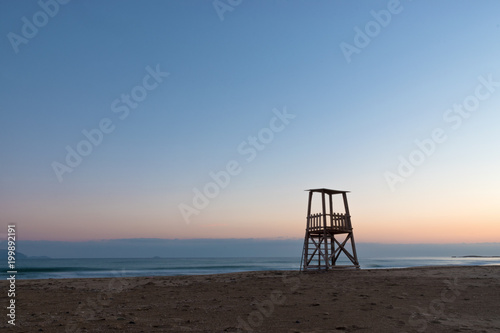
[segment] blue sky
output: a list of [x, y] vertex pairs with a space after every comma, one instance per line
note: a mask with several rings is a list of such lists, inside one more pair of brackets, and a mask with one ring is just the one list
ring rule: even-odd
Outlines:
[[[491, 234], [498, 231], [499, 143], [500, 91], [493, 91], [456, 131], [442, 118], [445, 111], [474, 93], [481, 77], [500, 81], [500, 25], [498, 1], [440, 1], [368, 1], [243, 1], [220, 18], [211, 1], [73, 1], [63, 5], [53, 1], [41, 1], [59, 9], [26, 43], [13, 46], [8, 33], [23, 35], [24, 16], [31, 24], [42, 7], [36, 1], [0, 2], [1, 70], [0, 135], [0, 204], [2, 225], [16, 223], [27, 240], [81, 240], [146, 237], [175, 238], [302, 237], [305, 220], [305, 188], [326, 187], [351, 190], [352, 220], [362, 241], [427, 241], [425, 232], [414, 233], [418, 223], [443, 226], [431, 241], [492, 241]], [[406, 157], [415, 149], [414, 141], [429, 138], [434, 128], [444, 128], [448, 139], [407, 178], [390, 189], [384, 173], [397, 173], [399, 155]], [[242, 172], [232, 177], [229, 184], [187, 223], [179, 210], [181, 202], [191, 206], [195, 188], [201, 189], [212, 180], [208, 173], [220, 171], [232, 160], [239, 162]], [[52, 164], [65, 162], [67, 145], [75, 149], [85, 137], [81, 131], [98, 128], [101, 119], [110, 119], [114, 128], [71, 173], [64, 173], [60, 182]], [[238, 146], [270, 125], [275, 110], [295, 115], [250, 163], [238, 151]], [[348, 62], [340, 47], [342, 42], [355, 45], [355, 26], [364, 31], [375, 13], [394, 5], [400, 11]], [[149, 68], [169, 72], [123, 120], [112, 109], [113, 102], [142, 85]], [[478, 235], [453, 230], [454, 223], [465, 224], [478, 214]]]

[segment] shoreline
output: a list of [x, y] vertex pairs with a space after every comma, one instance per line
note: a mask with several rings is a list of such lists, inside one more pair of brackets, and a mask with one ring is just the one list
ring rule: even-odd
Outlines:
[[[227, 274], [250, 273], [266, 272], [270, 273], [275, 272], [294, 272], [301, 273], [300, 269], [281, 269], [279, 270], [253, 270], [216, 273], [188, 274], [164, 275], [145, 275], [123, 276], [83, 277], [59, 277], [55, 278], [51, 277], [45, 278], [22, 278], [18, 276], [16, 278], [17, 281], [33, 281], [56, 280], [89, 279], [105, 279], [128, 278], [148, 278], [179, 277], [214, 276]], [[424, 265], [418, 266], [396, 267], [377, 267], [361, 268], [357, 269], [354, 267], [335, 268], [329, 270], [331, 271], [353, 271], [360, 270], [364, 271], [375, 270], [389, 270], [414, 269], [437, 268], [466, 267], [500, 267], [500, 263], [493, 263], [495, 264], [469, 265], [456, 265], [452, 264], [448, 265]], [[325, 271], [317, 272], [313, 270], [303, 273], [324, 273]], [[23, 273], [22, 269], [20, 269], [17, 274]]]
[[[500, 296], [500, 266], [420, 266], [422, 267], [333, 270], [326, 272], [272, 271], [260, 271], [199, 275], [139, 277], [120, 277], [16, 280], [16, 326], [27, 332], [36, 331], [40, 328], [50, 332], [177, 332], [183, 331], [204, 332], [395, 332], [464, 332], [471, 331], [500, 332], [500, 319], [498, 315], [498, 300]], [[2, 281], [0, 285], [5, 291], [7, 281]], [[0, 326], [12, 328], [3, 321]]]

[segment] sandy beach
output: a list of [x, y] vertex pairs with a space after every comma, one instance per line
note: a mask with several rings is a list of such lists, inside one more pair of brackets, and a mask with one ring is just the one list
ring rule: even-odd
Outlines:
[[[195, 276], [128, 278], [22, 280], [16, 281], [16, 326], [6, 324], [6, 292], [2, 292], [3, 319], [0, 326], [14, 332], [243, 332], [481, 332], [500, 332], [500, 266], [471, 266], [467, 267], [433, 267], [369, 270], [337, 270], [324, 273], [305, 273], [280, 271], [266, 272], [251, 272]], [[8, 291], [7, 281], [1, 281], [2, 290]]]

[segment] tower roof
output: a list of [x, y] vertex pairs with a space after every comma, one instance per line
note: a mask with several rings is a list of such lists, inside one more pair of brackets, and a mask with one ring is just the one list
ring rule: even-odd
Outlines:
[[349, 191], [336, 190], [323, 188], [318, 188], [320, 189], [310, 189], [305, 191], [313, 192], [317, 192], [331, 194], [336, 194], [349, 193]]

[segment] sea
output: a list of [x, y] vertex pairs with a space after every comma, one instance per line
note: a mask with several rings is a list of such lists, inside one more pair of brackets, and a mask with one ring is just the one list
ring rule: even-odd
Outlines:
[[[16, 279], [50, 279], [73, 278], [131, 277], [200, 275], [252, 271], [269, 271], [273, 270], [288, 271], [299, 270], [300, 264], [300, 257], [260, 257], [256, 258], [150, 258], [114, 259], [110, 258], [88, 259], [28, 259], [18, 260], [16, 264]], [[489, 257], [395, 257], [391, 258], [359, 258], [361, 269], [379, 269], [424, 266], [477, 265], [500, 265], [500, 257], [493, 258]], [[8, 269], [6, 267], [2, 273], [6, 278]], [[340, 261], [339, 265], [350, 263]]]

